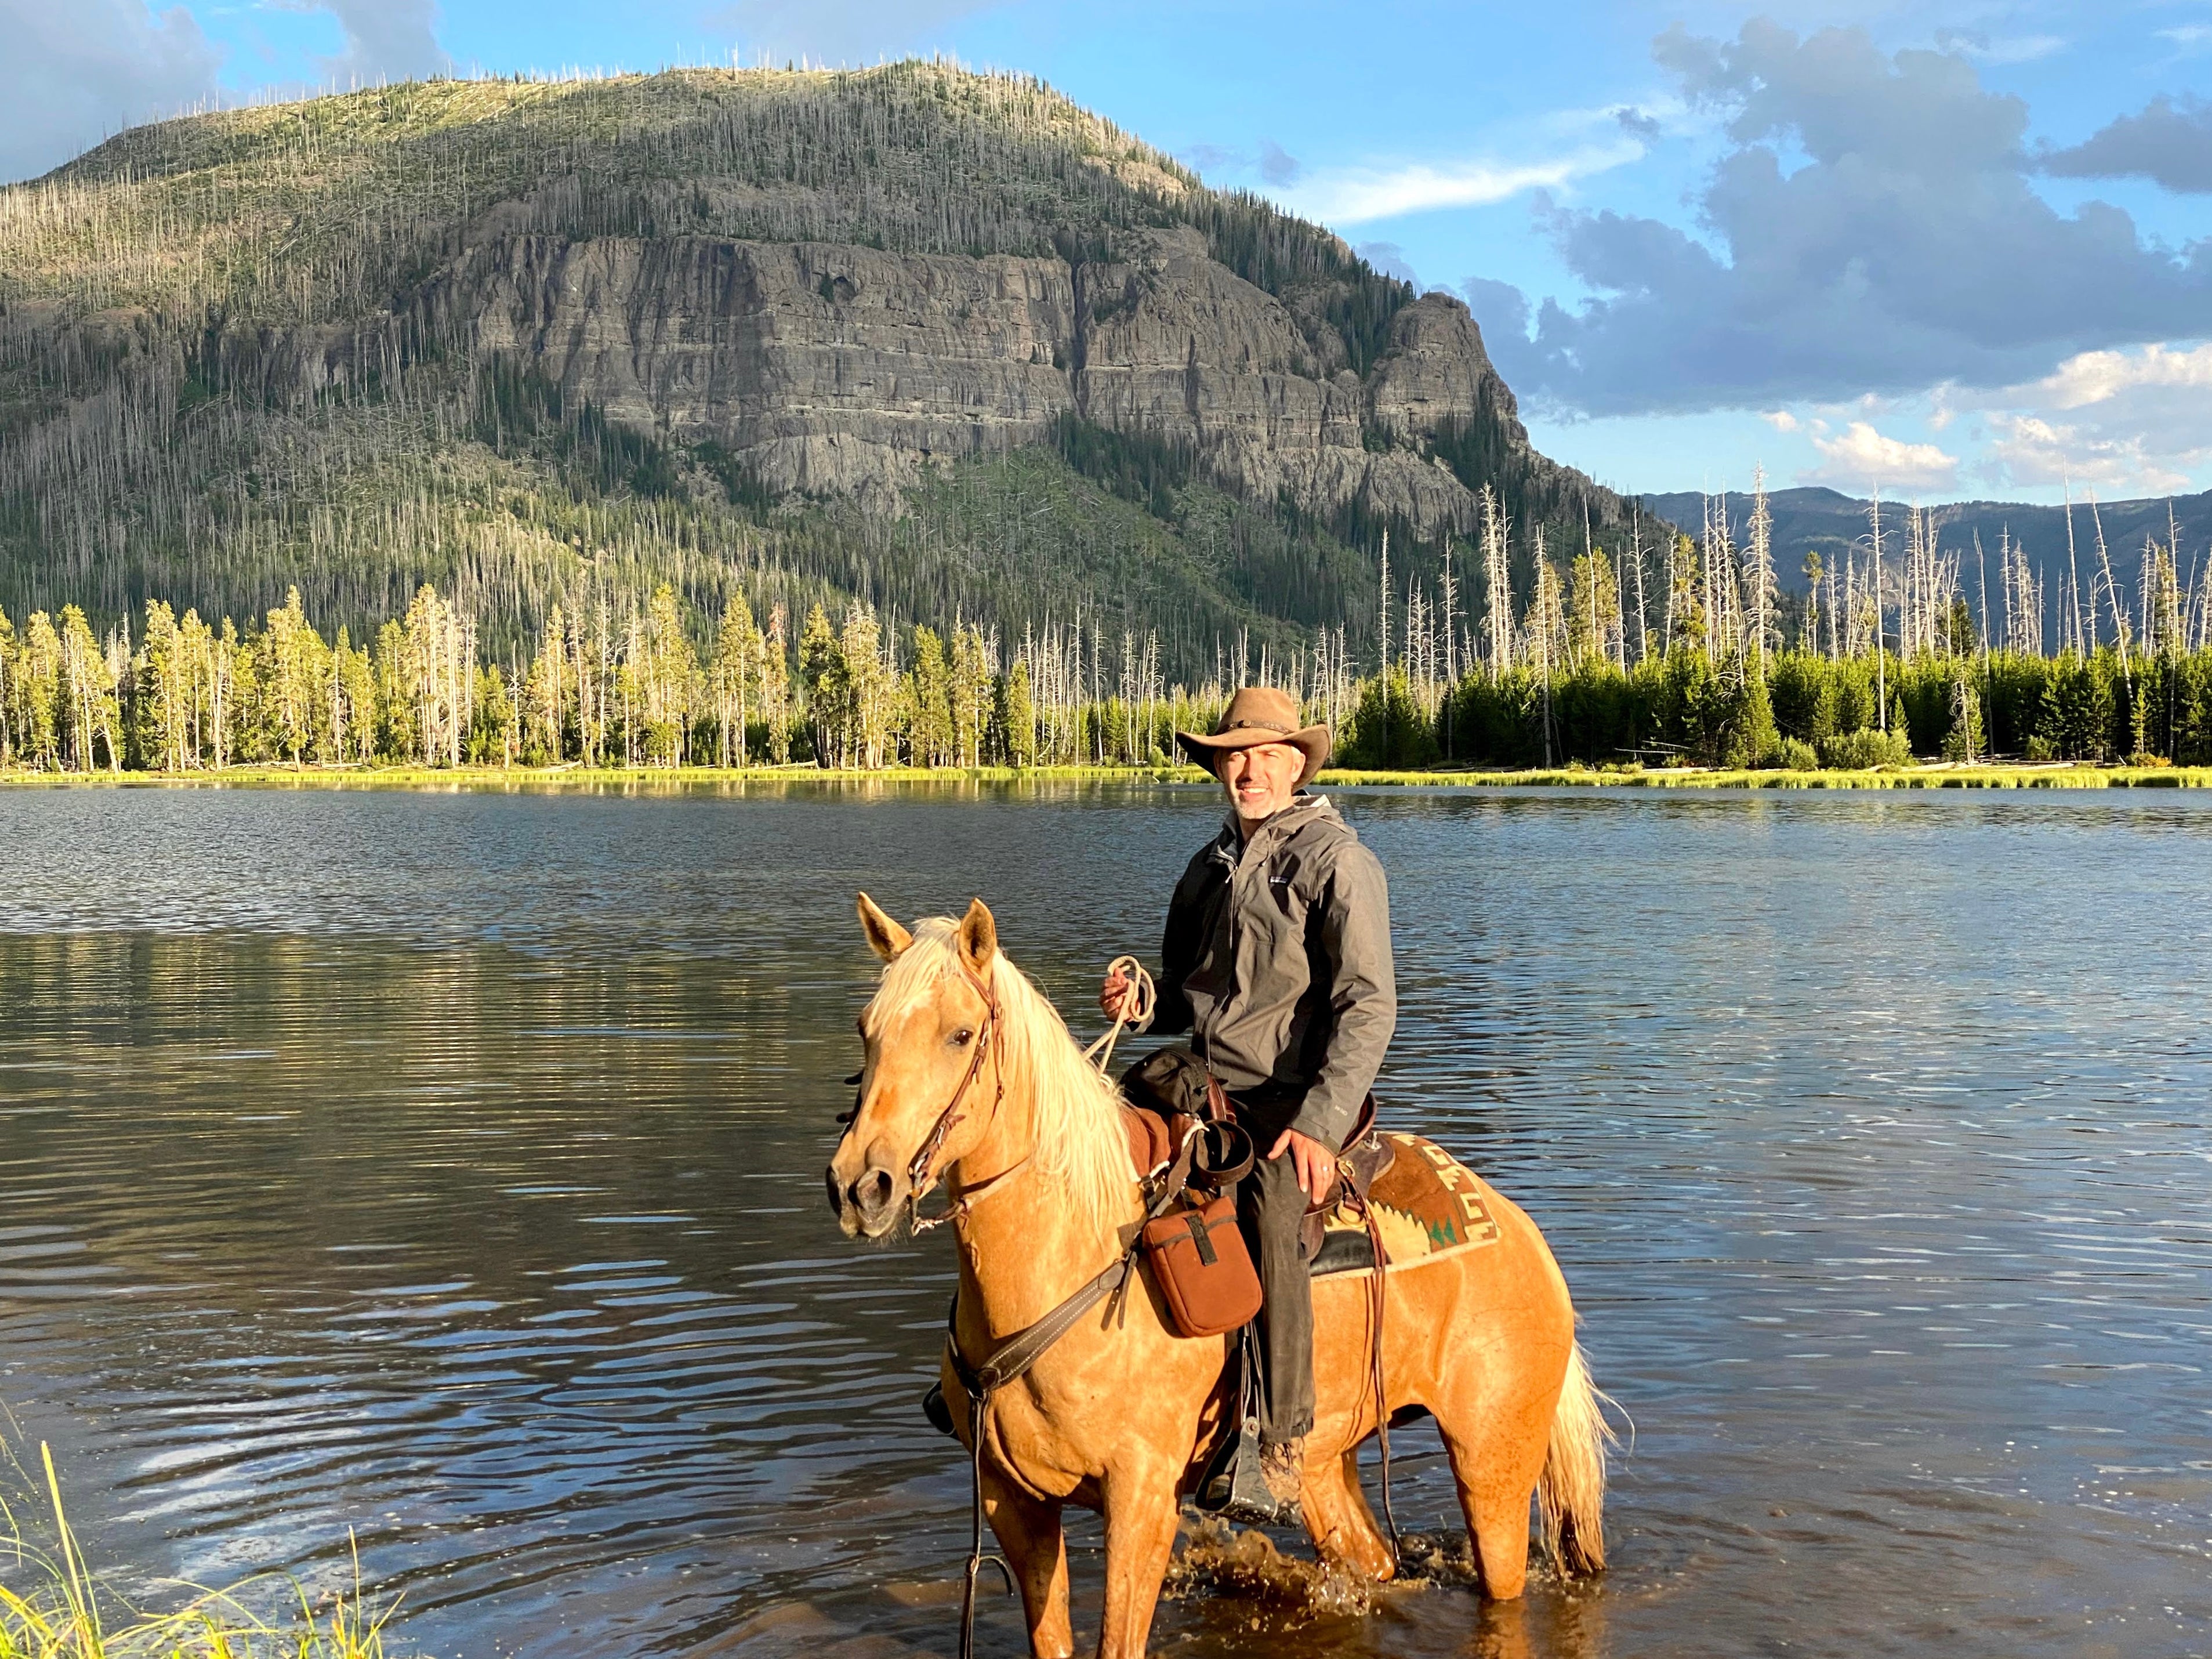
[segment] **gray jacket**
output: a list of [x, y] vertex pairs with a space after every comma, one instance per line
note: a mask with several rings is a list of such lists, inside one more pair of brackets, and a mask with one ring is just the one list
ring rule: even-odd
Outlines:
[[1164, 933], [1154, 1030], [1166, 1034], [1191, 1030], [1194, 1050], [1231, 1093], [1334, 1149], [1341, 1146], [1375, 1079], [1395, 1029], [1395, 998], [1386, 882], [1379, 863], [1326, 799], [1301, 793], [1241, 844], [1235, 819], [1191, 860], [1173, 895]]

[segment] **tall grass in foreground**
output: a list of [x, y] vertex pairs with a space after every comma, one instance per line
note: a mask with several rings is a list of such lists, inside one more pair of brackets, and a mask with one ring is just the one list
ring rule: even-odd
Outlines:
[[15, 1510], [0, 1498], [0, 1659], [384, 1659], [383, 1628], [394, 1608], [372, 1613], [362, 1595], [356, 1553], [352, 1593], [335, 1593], [319, 1613], [304, 1585], [291, 1582], [299, 1606], [296, 1618], [277, 1626], [252, 1613], [232, 1593], [193, 1589], [193, 1599], [177, 1611], [155, 1614], [136, 1607], [92, 1575], [67, 1517], [51, 1451], [40, 1445], [45, 1490], [52, 1509], [52, 1542], [46, 1548], [29, 1541]]

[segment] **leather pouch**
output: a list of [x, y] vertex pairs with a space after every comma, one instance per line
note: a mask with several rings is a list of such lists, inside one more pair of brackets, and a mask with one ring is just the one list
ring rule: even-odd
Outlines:
[[1171, 1119], [1179, 1116], [1199, 1118], [1212, 1116], [1210, 1097], [1218, 1087], [1190, 1048], [1179, 1045], [1160, 1049], [1128, 1066], [1119, 1079], [1120, 1092], [1136, 1104], [1153, 1109]]
[[1216, 1336], [1239, 1328], [1256, 1316], [1261, 1307], [1261, 1284], [1237, 1222], [1233, 1189], [1198, 1206], [1178, 1207], [1143, 1224], [1139, 1244], [1181, 1334], [1192, 1337]]

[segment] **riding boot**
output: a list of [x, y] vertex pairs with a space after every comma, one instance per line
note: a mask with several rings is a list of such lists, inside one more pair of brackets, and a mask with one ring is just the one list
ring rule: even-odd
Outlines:
[[1261, 1455], [1261, 1475], [1268, 1494], [1274, 1504], [1277, 1519], [1287, 1524], [1300, 1519], [1305, 1443], [1301, 1439], [1277, 1441], [1265, 1445]]

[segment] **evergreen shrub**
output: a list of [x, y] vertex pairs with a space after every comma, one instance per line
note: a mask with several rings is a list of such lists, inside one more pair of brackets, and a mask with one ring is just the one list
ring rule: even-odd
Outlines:
[[1911, 742], [1903, 731], [1882, 732], [1868, 727], [1823, 739], [1816, 747], [1820, 763], [1826, 770], [1855, 770], [1911, 764], [1913, 756]]

